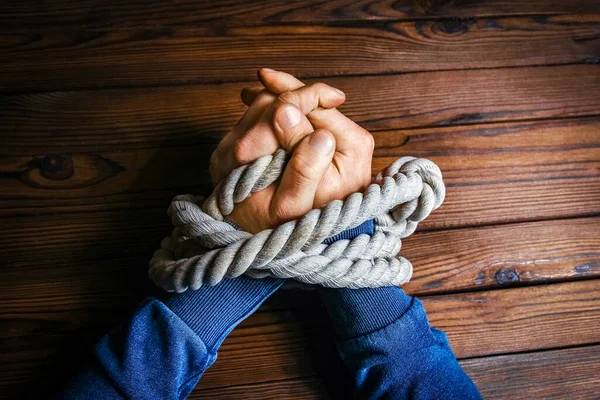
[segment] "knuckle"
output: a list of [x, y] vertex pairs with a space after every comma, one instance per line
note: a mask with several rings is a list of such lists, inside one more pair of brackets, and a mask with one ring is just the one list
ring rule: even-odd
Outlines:
[[374, 138], [369, 131], [359, 126], [358, 126], [356, 130], [356, 136], [358, 140], [359, 145], [364, 149], [372, 153], [375, 147], [375, 143]]
[[375, 141], [373, 135], [369, 132], [365, 130], [365, 135], [366, 145], [371, 153], [374, 151], [375, 147]]
[[316, 180], [319, 176], [319, 173], [317, 169], [313, 164], [308, 162], [301, 157], [295, 157], [289, 162], [292, 164], [291, 166], [295, 172], [294, 177], [294, 186], [299, 187], [304, 187], [309, 183]]
[[275, 97], [274, 95], [269, 92], [262, 90], [256, 97], [252, 103], [252, 106], [258, 107], [262, 107], [272, 103], [274, 101]]
[[295, 126], [287, 131], [285, 135], [281, 138], [280, 142], [285, 149], [291, 152], [298, 144], [307, 134], [302, 123], [300, 123]]
[[246, 135], [244, 137], [237, 139], [234, 144], [232, 149], [233, 157], [235, 161], [238, 165], [242, 165], [247, 163], [251, 161], [249, 158], [252, 144]]
[[290, 208], [291, 201], [287, 201], [290, 199], [283, 198], [279, 201], [272, 207], [271, 213], [273, 221], [276, 225], [280, 224], [294, 218], [293, 212]]
[[282, 93], [278, 96], [278, 100], [283, 103], [288, 103], [297, 104], [298, 102], [298, 96], [295, 92], [291, 91], [287, 91], [283, 93]]
[[273, 100], [274, 96], [270, 93], [264, 90], [263, 90], [259, 92], [259, 93], [256, 97], [255, 101], [260, 103], [267, 102]]

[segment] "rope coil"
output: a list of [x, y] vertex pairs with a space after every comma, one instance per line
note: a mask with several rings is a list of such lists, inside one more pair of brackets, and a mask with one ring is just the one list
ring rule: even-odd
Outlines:
[[[168, 210], [174, 229], [172, 235], [164, 239], [150, 262], [149, 275], [156, 285], [168, 291], [182, 292], [188, 289], [196, 290], [204, 284], [215, 285], [225, 278], [234, 278], [243, 274], [255, 278], [273, 277], [291, 279], [304, 283], [336, 288], [343, 287], [355, 288], [399, 285], [408, 282], [412, 274], [412, 264], [404, 258], [396, 256], [401, 249], [401, 240], [414, 232], [420, 222], [441, 205], [446, 194], [440, 169], [430, 160], [405, 157], [399, 159], [378, 174], [373, 183], [362, 193], [356, 192], [344, 200], [334, 200], [321, 209], [313, 209], [301, 218], [255, 234], [238, 230], [224, 220], [237, 204], [244, 200], [252, 193], [262, 190], [277, 180], [282, 174], [289, 157], [281, 148], [275, 154], [261, 157], [250, 164], [238, 167], [218, 185], [207, 199], [190, 195], [181, 195], [174, 198]], [[340, 240], [328, 245], [320, 243], [325, 239], [373, 218], [375, 223], [375, 235], [362, 234], [351, 240]]]

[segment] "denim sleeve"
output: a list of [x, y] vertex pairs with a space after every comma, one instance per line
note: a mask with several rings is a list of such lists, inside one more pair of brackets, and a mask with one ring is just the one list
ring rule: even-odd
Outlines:
[[445, 334], [429, 325], [425, 311], [420, 301], [405, 294], [400, 288], [394, 287], [372, 289], [343, 289], [337, 290], [321, 289], [320, 293], [334, 325], [338, 339], [338, 350], [345, 364], [350, 369], [358, 399], [481, 399], [479, 392], [468, 376], [464, 373], [452, 352]]

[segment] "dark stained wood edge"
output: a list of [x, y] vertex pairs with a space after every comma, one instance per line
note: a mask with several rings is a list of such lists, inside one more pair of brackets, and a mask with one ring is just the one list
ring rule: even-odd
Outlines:
[[289, 2], [270, 0], [261, 2], [233, 1], [216, 6], [213, 1], [171, 0], [131, 1], [123, 2], [107, 0], [101, 2], [90, 0], [81, 1], [61, 0], [46, 4], [28, 0], [7, 3], [0, 8], [0, 26], [10, 30], [65, 27], [74, 28], [127, 28], [144, 26], [161, 27], [209, 25], [217, 27], [231, 25], [254, 25], [280, 23], [296, 24], [338, 21], [349, 21], [448, 18], [468, 18], [480, 16], [519, 15], [545, 15], [561, 13], [579, 13], [598, 12], [597, 5], [594, 0], [572, 0], [568, 2], [557, 0], [492, 0], [472, 2], [450, 2], [443, 0], [426, 1], [404, 0], [392, 2], [377, 0], [330, 1], [308, 0]]

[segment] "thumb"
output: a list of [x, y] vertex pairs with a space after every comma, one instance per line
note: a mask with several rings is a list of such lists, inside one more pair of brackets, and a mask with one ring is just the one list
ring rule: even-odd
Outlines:
[[317, 130], [307, 136], [299, 143], [286, 167], [279, 186], [273, 198], [271, 209], [273, 217], [279, 222], [295, 219], [303, 215], [312, 209], [317, 188], [321, 180], [331, 164], [335, 149], [335, 138], [328, 130]]

